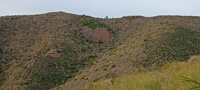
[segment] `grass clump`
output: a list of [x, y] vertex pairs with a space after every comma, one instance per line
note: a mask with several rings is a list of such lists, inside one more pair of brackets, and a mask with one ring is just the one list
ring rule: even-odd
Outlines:
[[102, 23], [101, 23], [97, 21], [91, 20], [87, 20], [83, 21], [83, 26], [88, 26], [90, 28], [95, 29], [97, 27], [105, 27], [106, 29], [107, 25]]
[[102, 27], [107, 29], [107, 30], [111, 32], [111, 34], [116, 35], [116, 31], [113, 31], [110, 27], [105, 24], [98, 21], [90, 20], [86, 20], [82, 22], [83, 27], [84, 26], [88, 26], [90, 28], [94, 29], [98, 27]]
[[[88, 26], [90, 28], [94, 29], [98, 27], [101, 28], [106, 28], [112, 35], [116, 35], [117, 32], [113, 30], [108, 26], [105, 24], [98, 21], [90, 20], [86, 20], [82, 22], [83, 27], [84, 26]], [[85, 41], [88, 42], [88, 41], [89, 40]]]
[[186, 80], [187, 85], [189, 88], [189, 90], [200, 90], [200, 80], [197, 80], [192, 78], [181, 76], [182, 77], [185, 82]]
[[112, 79], [104, 81], [98, 81], [92, 84], [91, 84], [85, 88], [81, 88], [78, 90], [134, 90], [132, 89], [137, 90], [199, 90], [200, 84], [199, 79], [200, 81], [200, 75], [199, 77], [200, 71], [199, 72], [200, 64], [200, 57], [197, 57], [199, 58], [192, 62], [175, 62], [168, 64], [164, 65], [161, 70], [151, 71], [150, 72], [145, 70], [139, 70], [128, 76], [119, 77]]
[[0, 72], [0, 86], [4, 83], [5, 79], [5, 72]]

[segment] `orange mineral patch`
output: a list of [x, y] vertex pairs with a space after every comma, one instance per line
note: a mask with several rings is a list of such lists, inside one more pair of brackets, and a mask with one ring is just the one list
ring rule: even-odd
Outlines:
[[23, 52], [23, 49], [20, 49], [19, 52], [19, 54], [23, 54], [24, 50]]
[[188, 61], [191, 62], [198, 58], [198, 55], [193, 55], [193, 57], [192, 55]]
[[94, 29], [88, 28], [89, 27], [84, 27], [81, 31], [81, 32], [84, 36], [85, 37], [90, 40], [94, 42], [102, 41], [103, 42], [111, 41], [112, 40], [112, 36], [108, 30], [104, 28], [100, 28], [98, 27]]

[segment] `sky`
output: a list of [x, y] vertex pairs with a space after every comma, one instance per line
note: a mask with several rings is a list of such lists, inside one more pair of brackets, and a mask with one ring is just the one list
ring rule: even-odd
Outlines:
[[173, 15], [194, 16], [200, 16], [200, 0], [0, 0], [0, 16], [15, 15], [26, 15], [41, 14], [51, 12], [55, 12], [62, 11], [68, 13], [78, 14], [80, 15], [84, 14], [90, 16], [103, 18], [107, 16], [110, 18], [116, 18], [124, 16], [129, 16], [140, 15], [149, 17], [153, 16], [162, 15]]

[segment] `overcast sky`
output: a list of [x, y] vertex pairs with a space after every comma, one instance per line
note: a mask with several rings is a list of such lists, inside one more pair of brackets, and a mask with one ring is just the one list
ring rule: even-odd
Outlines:
[[103, 17], [107, 16], [111, 18], [112, 17], [119, 17], [131, 15], [153, 16], [162, 15], [184, 15], [191, 16], [189, 15], [196, 16], [200, 16], [200, 0], [0, 0], [0, 16], [13, 15], [23, 15], [36, 14], [40, 14], [49, 12], [53, 12], [62, 11], [70, 13], [78, 14], [83, 15], [81, 14], [89, 15], [95, 17]]

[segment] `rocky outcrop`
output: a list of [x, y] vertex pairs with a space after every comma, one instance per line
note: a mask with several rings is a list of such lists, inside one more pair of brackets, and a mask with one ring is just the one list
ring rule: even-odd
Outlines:
[[104, 28], [100, 28], [98, 27], [94, 29], [88, 28], [89, 27], [84, 27], [81, 31], [81, 32], [84, 36], [85, 37], [90, 40], [94, 42], [102, 41], [103, 42], [107, 42], [112, 40], [112, 35], [108, 30]]

